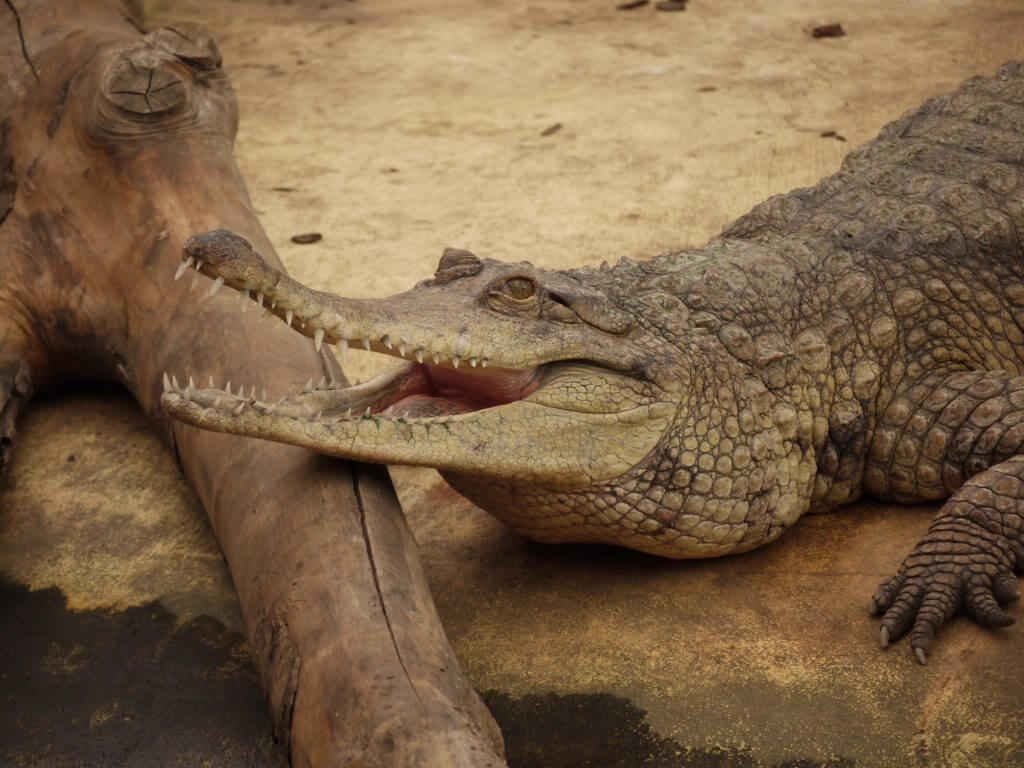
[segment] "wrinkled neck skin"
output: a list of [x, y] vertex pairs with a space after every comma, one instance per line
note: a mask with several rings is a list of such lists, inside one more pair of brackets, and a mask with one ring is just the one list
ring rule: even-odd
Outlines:
[[[847, 383], [832, 362], [842, 355], [843, 316], [804, 298], [830, 293], [814, 276], [823, 274], [814, 248], [782, 237], [763, 243], [721, 238], [702, 250], [666, 254], [647, 262], [622, 261], [612, 269], [571, 273], [604, 292], [638, 322], [633, 339], [656, 359], [657, 379], [667, 401], [673, 402], [672, 414], [651, 450], [626, 471], [582, 487], [530, 486], [448, 470], [441, 473], [454, 488], [525, 535], [541, 541], [586, 541], [617, 544], [669, 557], [705, 557], [749, 550], [777, 537], [808, 508], [825, 509], [859, 496], [859, 470], [839, 481], [817, 470], [823, 454], [859, 467], [864, 445], [848, 445], [842, 435], [864, 432], [858, 396], [847, 390], [847, 403], [837, 394], [837, 381]], [[838, 418], [829, 443], [830, 416]]]

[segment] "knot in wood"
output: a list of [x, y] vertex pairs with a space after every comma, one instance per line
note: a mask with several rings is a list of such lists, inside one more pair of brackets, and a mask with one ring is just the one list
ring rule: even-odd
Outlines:
[[182, 78], [172, 65], [174, 60], [168, 58], [166, 53], [153, 50], [146, 46], [128, 48], [109, 68], [104, 78], [102, 92], [107, 101], [125, 111], [139, 115], [157, 115], [184, 107], [189, 101], [188, 89]]

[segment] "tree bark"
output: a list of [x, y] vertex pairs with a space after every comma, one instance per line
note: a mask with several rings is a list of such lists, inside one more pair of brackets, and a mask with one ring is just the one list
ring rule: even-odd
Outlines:
[[296, 766], [500, 766], [503, 748], [497, 727], [460, 670], [437, 616], [412, 538], [384, 470], [334, 461], [285, 446], [203, 432], [167, 420], [158, 409], [162, 372], [211, 371], [216, 378], [281, 392], [337, 368], [332, 358], [318, 357], [308, 342], [279, 325], [244, 315], [227, 299], [201, 302], [187, 280], [173, 281], [182, 242], [192, 233], [222, 226], [243, 234], [270, 260], [276, 261], [231, 156], [238, 111], [215, 44], [204, 27], [185, 23], [144, 33], [131, 4], [113, 0], [5, 0], [0, 7], [0, 417], [0, 465], [13, 442], [15, 419], [33, 392], [81, 378], [119, 381], [131, 391], [178, 458], [210, 518], [235, 583], [254, 657], [280, 739]]

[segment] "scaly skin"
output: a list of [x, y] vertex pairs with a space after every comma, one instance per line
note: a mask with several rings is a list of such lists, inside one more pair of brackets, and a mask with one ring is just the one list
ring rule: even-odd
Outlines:
[[871, 601], [881, 618], [882, 645], [906, 632], [923, 664], [938, 626], [961, 606], [982, 623], [1005, 626], [1014, 619], [998, 606], [1018, 596], [1014, 574], [1024, 563], [1024, 255], [1018, 233], [1024, 231], [1024, 65], [1011, 62], [990, 78], [975, 78], [887, 126], [878, 138], [849, 155], [839, 172], [814, 186], [767, 200], [703, 248], [610, 267], [557, 272], [479, 259], [465, 251], [446, 251], [435, 278], [388, 300], [356, 301], [313, 291], [268, 268], [243, 239], [223, 231], [198, 236], [187, 243], [184, 263], [261, 301], [316, 342], [353, 343], [418, 361], [361, 388], [322, 388], [272, 404], [216, 390], [167, 383], [163, 403], [174, 417], [206, 429], [283, 441], [346, 458], [436, 466], [457, 490], [528, 537], [549, 542], [580, 541], [613, 543], [669, 557], [703, 557], [745, 551], [774, 540], [804, 512], [828, 510], [868, 494], [907, 503], [949, 497], [928, 534]]

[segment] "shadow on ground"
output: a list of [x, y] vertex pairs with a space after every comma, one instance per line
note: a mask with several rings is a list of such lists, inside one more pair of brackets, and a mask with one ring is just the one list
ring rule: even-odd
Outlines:
[[55, 588], [32, 591], [23, 585], [0, 580], [0, 743], [0, 765], [72, 766], [76, 768], [211, 765], [220, 768], [278, 768], [286, 765], [270, 735], [270, 723], [243, 637], [206, 615], [181, 623], [157, 601], [123, 610], [68, 610], [63, 592]]
[[[768, 768], [768, 764], [753, 757], [747, 748], [702, 750], [686, 747], [672, 739], [658, 736], [644, 720], [646, 713], [627, 699], [609, 694], [528, 695], [518, 699], [497, 691], [486, 691], [482, 696], [504, 733], [509, 768], [691, 768]], [[854, 762], [841, 758], [826, 761], [792, 760], [772, 764], [771, 768], [852, 768]]]

